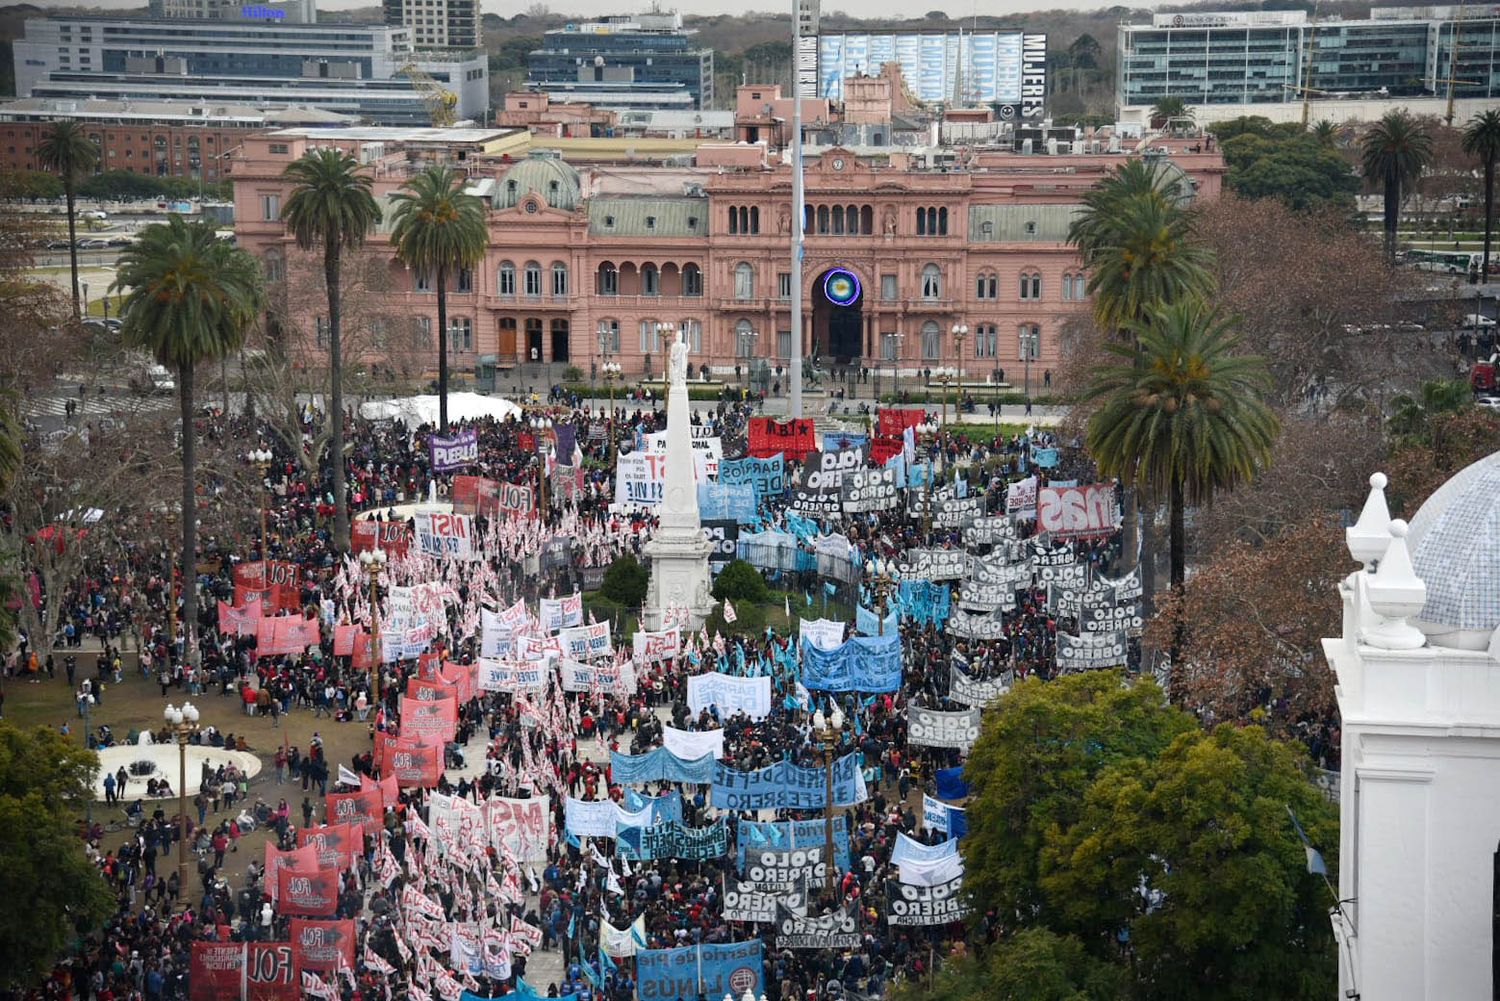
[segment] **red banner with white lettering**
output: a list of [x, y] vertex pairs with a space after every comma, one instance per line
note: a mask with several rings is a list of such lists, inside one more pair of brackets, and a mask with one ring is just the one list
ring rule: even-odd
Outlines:
[[224, 1001], [229, 998], [247, 1001], [294, 1001], [299, 995], [294, 975], [291, 942], [234, 942], [194, 941], [192, 947], [189, 976], [189, 1001]]
[[373, 830], [378, 828], [383, 818], [383, 802], [378, 788], [363, 788], [359, 791], [346, 793], [330, 793], [325, 796], [325, 815], [332, 824], [354, 824]]
[[400, 726], [403, 734], [419, 738], [427, 738], [428, 742], [447, 742], [456, 739], [458, 721], [457, 703], [452, 697], [434, 701], [420, 701], [404, 696], [400, 700]]
[[382, 775], [387, 778], [394, 777], [398, 788], [422, 787], [429, 788], [436, 785], [441, 774], [443, 757], [442, 746], [423, 743], [416, 738], [388, 738], [381, 749], [381, 763]]
[[795, 418], [781, 423], [769, 417], [752, 417], [749, 422], [748, 435], [748, 451], [751, 456], [759, 458], [768, 458], [780, 453], [791, 459], [801, 460], [806, 454], [817, 449], [813, 420], [804, 418]]
[[290, 933], [293, 963], [295, 970], [334, 971], [342, 965], [354, 969], [355, 923], [352, 919], [337, 921], [321, 921], [292, 918]]
[[456, 685], [446, 683], [442, 681], [426, 681], [414, 676], [408, 679], [406, 697], [415, 702], [458, 701], [458, 689]]
[[[256, 561], [238, 564], [234, 567], [233, 576], [235, 584], [250, 590], [274, 589], [277, 601], [265, 605], [268, 610], [277, 609], [284, 611], [292, 611], [300, 608], [300, 572], [297, 565], [286, 561]], [[236, 604], [242, 604], [237, 598]]]
[[877, 435], [883, 437], [892, 437], [900, 439], [906, 428], [916, 426], [922, 423], [925, 417], [925, 411], [921, 408], [906, 408], [898, 409], [882, 408], [877, 410]]
[[451, 662], [443, 662], [440, 676], [443, 682], [455, 686], [457, 693], [457, 700], [461, 706], [475, 697], [475, 687], [476, 665], [464, 665]]
[[317, 854], [319, 869], [346, 870], [352, 868], [354, 860], [363, 853], [363, 828], [361, 823], [336, 823], [298, 831], [297, 838], [299, 848], [312, 846]]
[[257, 634], [258, 625], [261, 618], [262, 601], [257, 598], [238, 608], [221, 600], [217, 602], [218, 618], [218, 630], [221, 635], [233, 634], [239, 636], [249, 636]]
[[451, 498], [454, 510], [458, 513], [492, 518], [498, 516], [500, 509], [501, 484], [494, 480], [481, 477], [465, 475], [455, 475], [453, 479]]
[[[298, 868], [282, 868], [278, 873], [277, 911], [285, 915], [314, 916], [331, 916], [337, 908], [339, 885], [339, 870], [331, 868], [302, 869]], [[317, 847], [306, 845], [313, 848], [316, 855]]]
[[1113, 484], [1099, 483], [1072, 487], [1042, 487], [1037, 494], [1037, 532], [1049, 532], [1054, 539], [1099, 538], [1110, 536], [1118, 526], [1117, 509]]
[[234, 586], [233, 606], [243, 608], [255, 603], [261, 610], [262, 614], [279, 610], [281, 600], [279, 587], [254, 587], [236, 582]]
[[298, 615], [261, 617], [257, 627], [257, 657], [299, 654], [321, 642], [317, 619], [305, 619]]
[[367, 776], [361, 776], [361, 792], [374, 791], [379, 792], [382, 808], [397, 806], [399, 801], [399, 791], [394, 777], [389, 776], [378, 781], [373, 780]]
[[351, 547], [354, 553], [358, 553], [379, 548], [394, 555], [405, 554], [410, 544], [410, 527], [404, 522], [361, 520], [355, 522], [351, 527]]
[[310, 869], [317, 869], [317, 859], [315, 850], [302, 848], [292, 851], [282, 851], [275, 848], [271, 840], [265, 844], [264, 874], [263, 882], [273, 901], [277, 900], [279, 888], [278, 875], [283, 868]]

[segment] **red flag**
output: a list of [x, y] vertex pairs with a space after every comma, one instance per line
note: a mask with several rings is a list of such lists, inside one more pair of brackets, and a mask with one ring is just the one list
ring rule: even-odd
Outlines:
[[345, 870], [351, 868], [354, 860], [362, 854], [363, 827], [361, 823], [337, 823], [298, 831], [297, 838], [299, 848], [312, 846], [317, 853], [319, 869]]
[[277, 899], [279, 889], [278, 874], [282, 868], [294, 868], [304, 870], [317, 868], [317, 855], [314, 849], [304, 847], [293, 851], [281, 851], [275, 848], [273, 842], [269, 841], [265, 844], [264, 883], [273, 901]]
[[304, 869], [287, 867], [279, 870], [277, 909], [283, 915], [328, 916], [333, 914], [338, 905], [339, 870], [322, 868]]
[[353, 966], [355, 941], [355, 922], [351, 919], [339, 921], [321, 921], [292, 918], [290, 931], [293, 965], [296, 970], [334, 971], [341, 965]]
[[373, 829], [379, 826], [383, 818], [383, 805], [378, 787], [373, 786], [366, 787], [363, 783], [368, 780], [363, 777], [360, 791], [340, 794], [332, 793], [325, 795], [326, 816], [335, 824], [354, 824]]
[[442, 746], [424, 744], [413, 738], [388, 738], [383, 745], [382, 774], [389, 778], [393, 777], [400, 788], [417, 787], [429, 788], [436, 785], [442, 770]]

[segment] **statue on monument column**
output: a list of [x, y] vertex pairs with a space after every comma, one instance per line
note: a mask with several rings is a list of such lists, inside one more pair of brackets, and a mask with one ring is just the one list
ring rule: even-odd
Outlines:
[[669, 365], [670, 382], [672, 386], [686, 386], [688, 366], [688, 348], [684, 339], [684, 332], [680, 327], [670, 350]]

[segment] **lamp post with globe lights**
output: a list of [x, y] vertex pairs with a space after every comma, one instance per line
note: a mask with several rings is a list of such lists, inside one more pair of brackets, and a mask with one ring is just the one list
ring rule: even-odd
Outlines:
[[545, 524], [545, 516], [548, 509], [547, 480], [547, 465], [548, 451], [544, 443], [544, 436], [551, 431], [553, 423], [550, 417], [536, 416], [529, 421], [537, 441], [538, 471], [538, 500], [539, 524]]
[[186, 787], [186, 749], [192, 737], [198, 730], [199, 710], [190, 702], [185, 702], [180, 708], [168, 703], [163, 712], [163, 717], [179, 748], [179, 776], [178, 797], [179, 801], [178, 888], [179, 896], [186, 890], [188, 883], [187, 845], [189, 832]]
[[372, 691], [374, 702], [379, 705], [381, 698], [381, 678], [383, 661], [381, 647], [381, 634], [379, 614], [379, 592], [381, 577], [387, 563], [387, 555], [382, 549], [377, 548], [360, 553], [359, 559], [366, 576], [369, 589], [371, 632], [371, 663]]
[[835, 800], [834, 793], [833, 764], [845, 721], [843, 714], [835, 698], [830, 715], [825, 716], [820, 707], [813, 716], [813, 732], [821, 744], [825, 754], [826, 791], [827, 797], [825, 811], [825, 861], [830, 894], [836, 892], [837, 882], [837, 867], [835, 863], [833, 829], [833, 821]]
[[927, 467], [925, 471], [925, 536], [927, 544], [931, 544], [933, 489], [935, 478], [931, 450], [932, 443], [936, 442], [940, 425], [929, 419], [925, 419], [922, 423], [917, 426], [916, 430], [928, 443], [929, 452]]
[[608, 443], [607, 448], [607, 462], [612, 465], [614, 460], [615, 444], [613, 425], [615, 413], [615, 405], [614, 386], [622, 377], [622, 366], [617, 362], [608, 359], [602, 366], [602, 375], [609, 389], [610, 408], [607, 424]]
[[897, 585], [897, 575], [893, 561], [877, 556], [867, 560], [866, 569], [875, 599], [875, 608], [877, 615], [877, 635], [883, 636], [883, 628], [888, 609], [888, 597]]
[[261, 550], [261, 557], [264, 561], [269, 558], [267, 525], [268, 495], [269, 490], [268, 479], [270, 465], [273, 459], [273, 453], [268, 449], [252, 449], [246, 457], [259, 473], [261, 485], [260, 522]]
[[[959, 413], [958, 409], [962, 401], [962, 385], [963, 375], [962, 362], [964, 342], [969, 332], [968, 324], [958, 323], [951, 326], [951, 332], [955, 346], [958, 393], [958, 398], [955, 402], [955, 422], [959, 422]], [[945, 388], [945, 413], [944, 418], [946, 421], [946, 385]]]

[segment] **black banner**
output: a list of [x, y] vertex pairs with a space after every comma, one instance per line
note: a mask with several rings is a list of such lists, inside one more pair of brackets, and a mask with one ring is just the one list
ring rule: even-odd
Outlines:
[[924, 926], [941, 925], [964, 919], [968, 911], [962, 888], [962, 876], [948, 882], [932, 886], [922, 886], [887, 882], [887, 924], [895, 926]]

